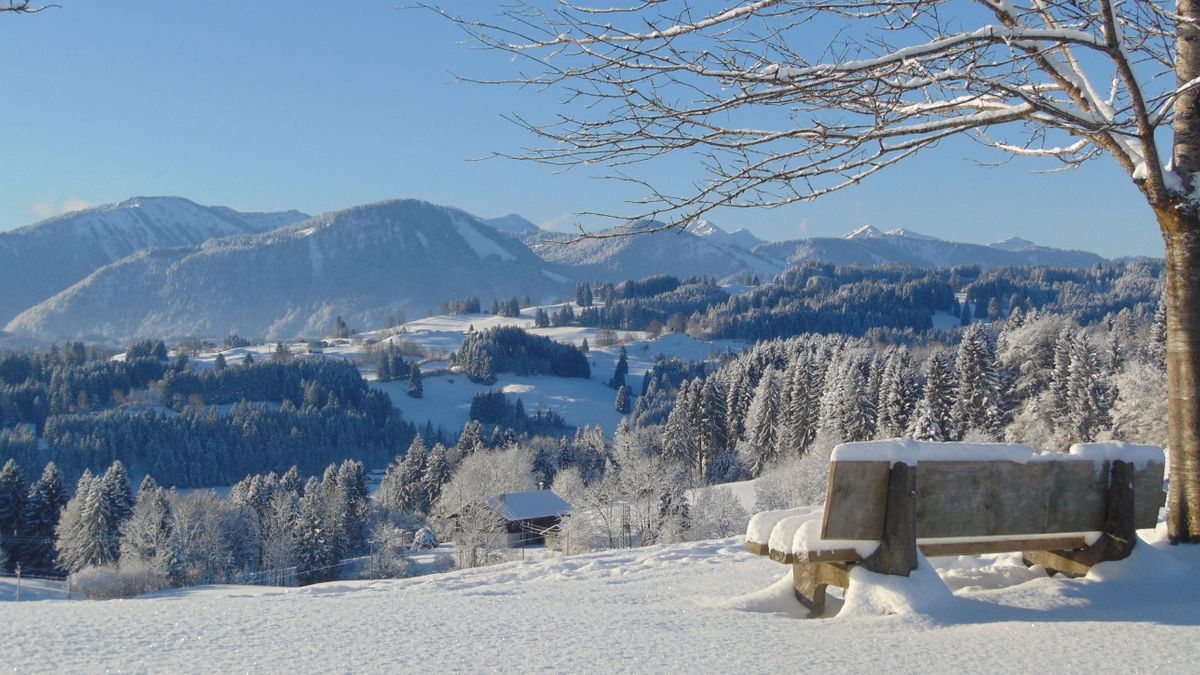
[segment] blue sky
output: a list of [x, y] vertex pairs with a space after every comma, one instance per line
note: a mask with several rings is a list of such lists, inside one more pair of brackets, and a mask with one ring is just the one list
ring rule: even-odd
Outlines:
[[[517, 212], [544, 226], [570, 227], [577, 211], [614, 211], [632, 192], [579, 170], [558, 176], [548, 167], [506, 160], [472, 161], [494, 151], [516, 151], [533, 140], [500, 116], [512, 111], [545, 119], [559, 104], [553, 94], [455, 82], [452, 72], [484, 77], [513, 73], [506, 58], [462, 44], [463, 33], [428, 11], [398, 9], [396, 0], [337, 3], [307, 1], [195, 2], [59, 0], [61, 7], [32, 16], [0, 15], [0, 41], [7, 57], [0, 78], [6, 121], [0, 128], [0, 152], [6, 176], [0, 183], [0, 230], [24, 225], [56, 212], [143, 195], [181, 195], [202, 203], [254, 210], [298, 209], [314, 213], [390, 198], [411, 197], [457, 206], [485, 217]], [[1106, 158], [1070, 174], [1034, 175], [1024, 163], [986, 170], [965, 159], [975, 151], [971, 143], [951, 143], [847, 191], [811, 203], [771, 210], [716, 212], [711, 219], [726, 228], [747, 227], [766, 239], [840, 235], [866, 222], [884, 229], [903, 227], [939, 237], [984, 243], [1015, 235], [1048, 245], [1092, 250], [1105, 255], [1161, 255], [1161, 243], [1152, 215], [1132, 185]], [[452, 2], [446, 7], [467, 12], [486, 3]], [[687, 177], [690, 166], [676, 161], [671, 170]]]

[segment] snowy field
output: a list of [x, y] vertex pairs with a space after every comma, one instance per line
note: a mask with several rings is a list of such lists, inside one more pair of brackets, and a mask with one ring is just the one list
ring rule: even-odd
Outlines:
[[[328, 346], [303, 358], [332, 358], [353, 361], [372, 385], [386, 391], [406, 419], [421, 425], [428, 421], [452, 434], [458, 433], [467, 420], [471, 401], [475, 393], [500, 390], [524, 401], [526, 411], [554, 410], [571, 426], [600, 425], [608, 435], [613, 433], [622, 416], [614, 410], [615, 391], [607, 387], [618, 357], [619, 345], [597, 348], [598, 329], [581, 327], [533, 328], [536, 307], [523, 309], [521, 317], [504, 317], [487, 314], [441, 315], [404, 323], [406, 332], [388, 336], [391, 331], [374, 331], [358, 335], [355, 339], [327, 339]], [[445, 373], [449, 363], [439, 359], [422, 361], [424, 398], [416, 399], [407, 396], [408, 381], [375, 382], [374, 357], [367, 340], [419, 348], [431, 354], [446, 355], [461, 348], [466, 330], [483, 330], [498, 326], [516, 326], [565, 344], [579, 345], [586, 339], [592, 347], [587, 355], [592, 377], [587, 379], [499, 374], [495, 385], [478, 385], [462, 375]], [[682, 334], [666, 333], [652, 340], [640, 331], [617, 331], [616, 336], [626, 347], [629, 372], [626, 380], [635, 396], [641, 393], [642, 378], [658, 358], [679, 358], [687, 362], [714, 359], [727, 350], [738, 353], [750, 345], [746, 342], [730, 340], [697, 340]], [[211, 368], [218, 353], [223, 353], [228, 363], [239, 364], [248, 352], [257, 361], [269, 360], [276, 346], [272, 343], [205, 353], [190, 359], [194, 367]], [[287, 345], [294, 355], [304, 355], [308, 348], [302, 342]], [[562, 304], [541, 306], [550, 314], [562, 308]]]
[[21, 672], [130, 670], [159, 672], [284, 671], [514, 671], [669, 672], [760, 671], [905, 672], [1085, 671], [1194, 672], [1200, 646], [1200, 547], [1168, 547], [1156, 531], [1142, 531], [1143, 541], [1129, 560], [1101, 565], [1086, 579], [1047, 578], [1025, 569], [1012, 556], [934, 560], [953, 592], [921, 569], [910, 579], [871, 577], [854, 590], [838, 618], [801, 620], [782, 565], [743, 552], [740, 538], [584, 555], [387, 582], [337, 582], [300, 589], [205, 587], [122, 601], [42, 601], [0, 604], [0, 665]]

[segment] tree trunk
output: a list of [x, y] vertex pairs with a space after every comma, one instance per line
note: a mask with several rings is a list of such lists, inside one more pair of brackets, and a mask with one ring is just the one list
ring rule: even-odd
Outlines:
[[[1167, 508], [1168, 537], [1172, 543], [1200, 543], [1200, 405], [1197, 388], [1200, 383], [1200, 209], [1188, 200], [1157, 202], [1149, 193], [1165, 240], [1166, 274], [1168, 408], [1170, 468]], [[1188, 86], [1200, 73], [1200, 0], [1177, 0], [1175, 72], [1180, 91], [1175, 101], [1171, 166], [1181, 180], [1184, 194], [1193, 194], [1200, 171], [1200, 88]]]
[[1172, 222], [1164, 223], [1166, 249], [1167, 369], [1169, 406], [1168, 410], [1170, 465], [1167, 507], [1168, 536], [1172, 543], [1200, 543], [1200, 397], [1197, 390], [1200, 385], [1200, 219], [1177, 213], [1160, 213], [1160, 219], [1169, 218]]

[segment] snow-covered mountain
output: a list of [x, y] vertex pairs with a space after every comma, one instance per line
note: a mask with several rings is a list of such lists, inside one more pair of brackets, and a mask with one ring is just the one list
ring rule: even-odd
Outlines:
[[744, 228], [737, 229], [731, 232], [725, 230], [710, 221], [700, 220], [691, 225], [687, 228], [689, 232], [719, 244], [737, 246], [749, 250], [765, 241]]
[[562, 266], [564, 274], [583, 280], [601, 279], [615, 281], [642, 278], [658, 274], [668, 274], [680, 277], [707, 276], [719, 279], [743, 273], [756, 273], [763, 277], [778, 274], [785, 266], [778, 261], [765, 258], [728, 241], [729, 235], [712, 226], [704, 235], [687, 230], [673, 230], [636, 234], [652, 226], [640, 223], [594, 233], [594, 237], [575, 241], [574, 235], [548, 233], [530, 245], [533, 251], [544, 260]]
[[142, 251], [106, 266], [57, 295], [19, 314], [5, 329], [13, 333], [48, 338], [81, 337], [122, 341], [136, 336], [183, 337], [222, 337], [232, 330], [249, 336], [281, 337], [324, 334], [339, 314], [359, 328], [379, 325], [396, 310], [415, 315], [435, 309], [443, 301], [468, 297], [544, 296], [563, 292], [565, 281], [517, 240], [499, 232], [464, 211], [411, 200], [377, 203], [324, 214], [275, 231], [210, 240], [202, 245]]
[[297, 211], [270, 213], [246, 213], [223, 207], [203, 206], [179, 197], [136, 197], [120, 203], [96, 207], [60, 216], [0, 234], [0, 297], [0, 326], [20, 312], [83, 279], [96, 270], [141, 250], [154, 247], [194, 246], [216, 237], [259, 233], [294, 223], [309, 217]]
[[991, 245], [950, 242], [903, 229], [895, 229], [885, 232], [869, 225], [865, 225], [842, 237], [822, 237], [761, 244], [753, 249], [754, 254], [792, 264], [806, 262], [830, 263], [839, 265], [896, 263], [922, 267], [950, 267], [958, 265], [978, 265], [983, 267], [1043, 265], [1047, 266], [1086, 267], [1105, 259], [1091, 252], [1057, 249], [1035, 245], [1025, 240], [1013, 238]]
[[523, 239], [529, 237], [539, 235], [542, 231], [537, 225], [522, 216], [515, 214], [509, 214], [507, 215], [495, 218], [483, 219], [484, 223], [500, 231], [508, 233]]

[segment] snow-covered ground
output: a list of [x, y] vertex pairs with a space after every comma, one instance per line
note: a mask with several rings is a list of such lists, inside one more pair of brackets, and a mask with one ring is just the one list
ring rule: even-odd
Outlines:
[[708, 672], [725, 671], [944, 672], [1018, 670], [1194, 672], [1200, 641], [1200, 547], [1167, 547], [1159, 531], [1142, 531], [1143, 540], [1129, 560], [1101, 565], [1085, 580], [1041, 577], [1009, 556], [934, 560], [947, 586], [923, 568], [908, 579], [858, 575], [843, 613], [834, 619], [804, 620], [791, 592], [785, 566], [743, 552], [740, 538], [616, 551], [386, 582], [337, 582], [299, 589], [252, 587], [201, 587], [132, 600], [100, 602], [44, 601], [0, 604], [0, 665], [18, 671], [412, 671], [563, 671]]
[[[289, 343], [290, 352], [308, 358], [333, 358], [353, 361], [372, 384], [387, 392], [406, 419], [422, 425], [427, 421], [454, 434], [466, 423], [473, 394], [484, 391], [503, 390], [514, 399], [521, 398], [528, 413], [541, 409], [559, 412], [570, 426], [599, 425], [611, 435], [622, 417], [614, 409], [615, 391], [607, 387], [615, 368], [620, 345], [597, 348], [599, 329], [573, 326], [533, 329], [536, 307], [523, 309], [520, 317], [505, 317], [488, 314], [440, 315], [405, 323], [401, 334], [391, 330], [366, 332], [351, 339], [326, 339], [327, 346], [310, 353], [304, 343]], [[559, 342], [579, 346], [586, 338], [591, 348], [587, 356], [591, 370], [590, 380], [544, 376], [519, 376], [508, 373], [498, 375], [496, 385], [480, 385], [459, 374], [447, 374], [446, 356], [460, 348], [467, 330], [483, 330], [498, 326], [517, 326]], [[697, 340], [682, 334], [666, 333], [653, 340], [640, 331], [616, 331], [616, 337], [626, 347], [629, 370], [627, 381], [636, 397], [641, 391], [642, 377], [658, 358], [679, 358], [687, 362], [713, 359], [726, 351], [740, 352], [750, 343], [731, 340]], [[392, 343], [406, 350], [415, 348], [439, 358], [421, 360], [422, 371], [428, 374], [423, 383], [423, 399], [407, 397], [408, 382], [375, 383], [373, 349], [378, 351], [380, 343]], [[248, 352], [256, 361], [269, 360], [275, 348], [274, 343], [222, 350], [228, 363], [239, 364]], [[219, 352], [215, 351], [191, 358], [194, 367], [210, 368]], [[541, 306], [550, 315], [562, 309], [562, 304]]]
[[[461, 346], [464, 332], [471, 328], [481, 330], [495, 326], [516, 325], [563, 343], [578, 345], [586, 338], [592, 347], [587, 355], [591, 371], [590, 380], [545, 376], [520, 376], [509, 373], [498, 374], [496, 383], [490, 386], [474, 383], [463, 375], [442, 373], [428, 375], [423, 382], [423, 399], [413, 399], [407, 396], [408, 382], [372, 383], [388, 393], [407, 419], [422, 424], [427, 420], [454, 433], [467, 421], [471, 398], [478, 392], [500, 390], [523, 400], [525, 408], [530, 414], [539, 409], [556, 411], [571, 425], [600, 425], [611, 435], [622, 416], [614, 410], [615, 392], [607, 386], [615, 368], [620, 345], [596, 348], [598, 330], [593, 328], [567, 327], [532, 329], [534, 308], [529, 308], [518, 318], [483, 315], [436, 316], [405, 324], [406, 332], [387, 339], [418, 345], [425, 349], [447, 352], [456, 350]], [[635, 395], [641, 392], [641, 379], [659, 357], [698, 361], [714, 358], [726, 350], [741, 351], [748, 343], [728, 340], [702, 341], [680, 334], [668, 333], [651, 340], [639, 332], [617, 331], [617, 337], [625, 344], [629, 369], [627, 380]], [[425, 371], [444, 370], [445, 362], [437, 362], [436, 369], [424, 364]], [[328, 355], [345, 355], [344, 351], [325, 349]], [[560, 306], [545, 306], [546, 311], [556, 311]], [[373, 372], [366, 369], [367, 378], [373, 378]]]

